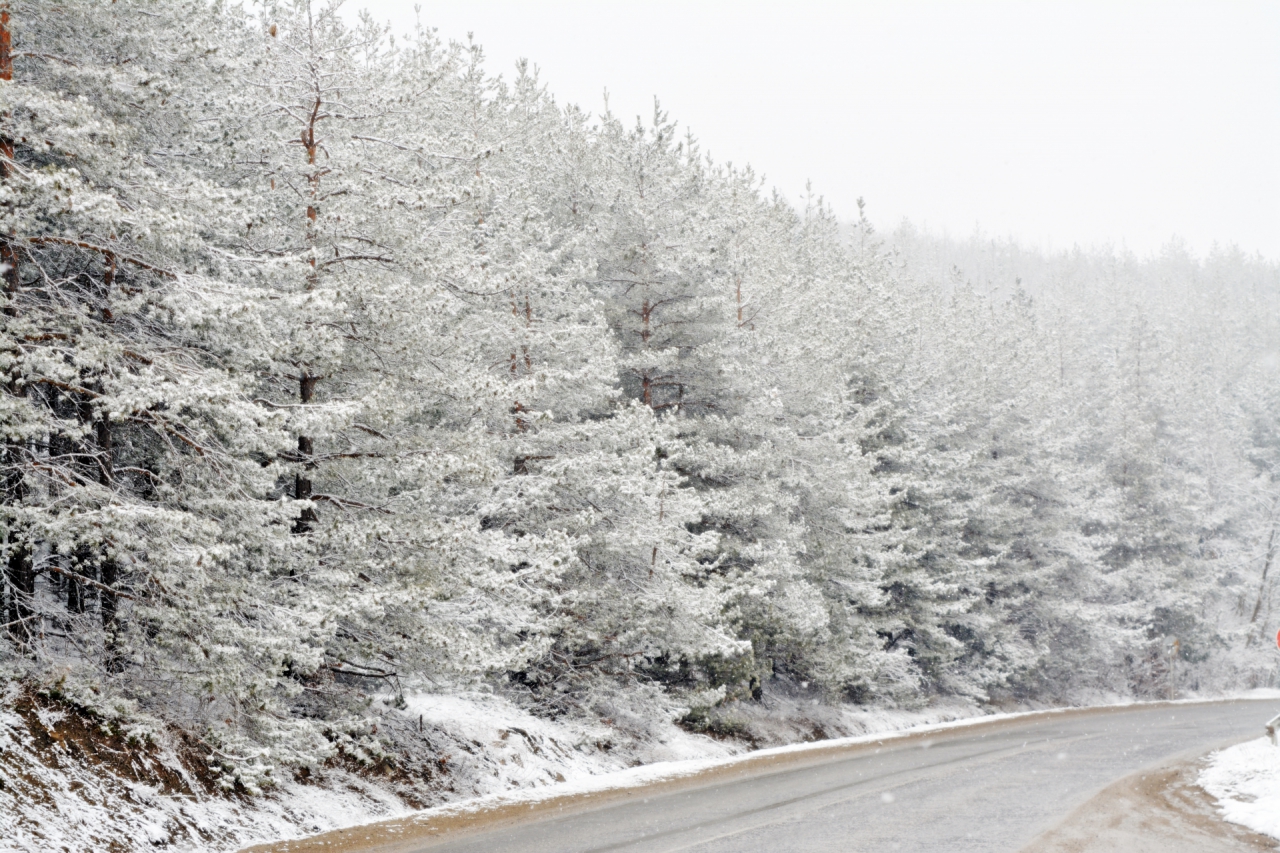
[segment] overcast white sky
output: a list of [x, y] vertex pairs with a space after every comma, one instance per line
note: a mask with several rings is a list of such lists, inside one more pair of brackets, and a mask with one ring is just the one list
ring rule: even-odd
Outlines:
[[[963, 237], [975, 230], [1053, 247], [1114, 242], [1146, 255], [1177, 235], [1201, 253], [1215, 240], [1280, 260], [1280, 2], [1027, 2], [758, 2], [523, 0], [444, 0], [421, 3], [421, 21], [447, 39], [464, 39], [469, 31], [485, 49], [491, 72], [509, 76], [518, 57], [530, 58], [557, 99], [599, 111], [606, 87], [615, 114], [651, 116], [653, 96], [718, 159], [751, 164], [794, 201], [809, 179], [842, 216], [853, 217], [861, 195], [874, 222], [885, 228], [904, 218]], [[414, 22], [413, 0], [347, 0], [349, 12], [364, 7], [402, 31]]]

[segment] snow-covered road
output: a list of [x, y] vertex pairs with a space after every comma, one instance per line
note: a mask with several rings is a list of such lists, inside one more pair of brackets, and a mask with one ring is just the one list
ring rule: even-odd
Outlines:
[[541, 819], [431, 837], [411, 830], [383, 850], [485, 853], [674, 853], [781, 853], [785, 851], [949, 851], [1018, 851], [1115, 779], [1176, 757], [1188, 757], [1256, 735], [1279, 702], [1253, 701], [1143, 706], [1029, 716], [826, 751], [800, 752], [661, 786], [617, 792], [602, 805], [568, 803], [563, 814], [545, 814]]

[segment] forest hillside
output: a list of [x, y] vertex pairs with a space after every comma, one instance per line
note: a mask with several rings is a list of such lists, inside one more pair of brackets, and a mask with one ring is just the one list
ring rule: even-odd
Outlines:
[[403, 713], [424, 695], [489, 692], [538, 719], [601, 725], [638, 740], [665, 725], [740, 739], [771, 696], [842, 708], [1023, 707], [1275, 686], [1275, 578], [1280, 526], [1280, 266], [1224, 246], [1198, 258], [1176, 243], [1146, 259], [1118, 249], [1042, 251], [979, 236], [964, 241], [841, 221], [818, 197], [788, 203], [751, 171], [713, 163], [660, 107], [641, 124], [560, 104], [527, 66], [497, 77], [476, 45], [442, 44], [429, 30], [398, 42], [370, 22], [351, 29], [321, 2], [256, 2], [247, 9], [204, 0], [10, 0], [0, 52], [0, 252], [3, 268], [0, 502], [4, 581], [0, 669], [9, 710], [54, 703], [133, 741], [177, 736], [209, 785], [249, 795], [338, 762], [411, 774], [444, 764]]

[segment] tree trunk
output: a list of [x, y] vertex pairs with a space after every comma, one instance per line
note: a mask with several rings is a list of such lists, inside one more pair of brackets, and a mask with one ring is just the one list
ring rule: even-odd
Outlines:
[[[306, 240], [313, 253], [309, 261], [311, 269], [307, 278], [307, 289], [311, 291], [318, 283], [319, 272], [316, 262], [315, 253], [319, 198], [318, 191], [320, 173], [314, 170], [307, 175], [311, 202], [306, 209]], [[311, 501], [313, 493], [313, 483], [309, 472], [315, 470], [313, 439], [309, 436], [299, 435], [297, 448], [304, 465], [304, 470], [295, 475], [294, 496], [296, 500]], [[318, 143], [316, 134], [319, 112], [322, 105], [322, 98], [317, 94], [306, 129], [301, 133], [301, 141], [306, 151], [308, 165], [315, 168]], [[304, 363], [299, 376], [299, 398], [303, 406], [311, 402], [319, 377], [311, 374]], [[291, 531], [296, 534], [305, 534], [311, 531], [319, 518], [313, 506], [308, 506], [301, 511]]]
[[[20, 647], [27, 647], [31, 637], [31, 604], [34, 591], [34, 572], [29, 545], [19, 531], [11, 514], [7, 539], [8, 557], [5, 564], [6, 614], [10, 635]], [[27, 494], [22, 470], [26, 461], [26, 447], [22, 442], [6, 442], [4, 453], [5, 472], [2, 498], [6, 507], [20, 506]], [[18, 316], [16, 301], [20, 283], [20, 272], [14, 234], [0, 235], [0, 262], [3, 266], [3, 277], [6, 302], [3, 313], [10, 318]], [[12, 53], [10, 19], [7, 2], [0, 5], [0, 80], [12, 80]], [[0, 178], [7, 181], [12, 176], [12, 162], [15, 155], [14, 140], [0, 135]], [[25, 396], [26, 389], [11, 376], [7, 391], [17, 397]]]
[[20, 648], [25, 648], [29, 645], [32, 635], [31, 621], [33, 616], [32, 605], [35, 583], [33, 565], [28, 545], [18, 537], [11, 533], [9, 542], [10, 552], [6, 565], [6, 576], [8, 591], [8, 610], [7, 617], [10, 635]]
[[[100, 483], [107, 488], [114, 488], [113, 437], [111, 425], [105, 413], [100, 413], [94, 423], [94, 428], [97, 450], [95, 457], [97, 463]], [[113, 659], [115, 642], [114, 637], [117, 626], [117, 595], [108, 589], [101, 589], [100, 594], [100, 612], [102, 625], [107, 634], [109, 658]], [[118, 565], [114, 558], [107, 553], [104, 545], [100, 567], [100, 579], [104, 586], [113, 590], [119, 578]]]
[[65, 577], [66, 601], [66, 607], [69, 613], [76, 614], [80, 614], [84, 613], [86, 606], [86, 591], [82, 585], [73, 578]]
[[[294, 496], [296, 500], [311, 500], [313, 493], [313, 483], [308, 472], [314, 470], [315, 464], [312, 458], [314, 453], [313, 440], [308, 436], [298, 436], [298, 453], [303, 458], [304, 470], [295, 476]], [[313, 508], [309, 506], [304, 508], [295, 522], [293, 529], [294, 534], [304, 534], [310, 531], [318, 520], [318, 516]], [[304, 373], [299, 377], [300, 399], [303, 404], [311, 402], [318, 377]]]
[[[9, 303], [5, 312], [14, 317], [12, 301], [17, 294], [19, 275], [18, 259], [13, 240], [14, 235], [10, 234], [0, 238], [0, 261], [5, 267], [3, 275], [6, 293], [9, 298]], [[7, 3], [0, 3], [0, 80], [12, 81], [12, 60], [10, 18]], [[15, 155], [14, 141], [6, 136], [0, 136], [0, 157], [3, 161], [0, 165], [0, 177], [7, 181], [11, 177], [13, 160]]]
[[[516, 432], [523, 432], [527, 431], [528, 423], [523, 414], [526, 410], [520, 401], [516, 400], [513, 405], [512, 410]], [[517, 353], [513, 350], [510, 355], [510, 375], [513, 382], [517, 379], [519, 374]], [[526, 330], [531, 327], [532, 310], [530, 299], [526, 295], [524, 303], [524, 318]], [[526, 374], [532, 373], [532, 363], [530, 351], [526, 342], [522, 347], [524, 365]], [[512, 314], [519, 320], [521, 313], [517, 301], [511, 301]], [[520, 468], [522, 464], [518, 459], [515, 467]]]
[[[105, 668], [110, 672], [119, 672], [122, 664], [117, 636], [118, 626], [118, 597], [114, 591], [119, 580], [119, 564], [108, 551], [108, 542], [102, 542], [97, 556], [99, 581], [103, 585], [99, 590], [99, 616], [105, 636], [104, 645]], [[96, 469], [97, 480], [107, 491], [115, 488], [113, 427], [106, 411], [95, 411], [86, 399], [85, 405], [85, 422], [92, 425], [94, 447], [90, 457], [91, 466]], [[108, 252], [104, 258], [105, 267], [102, 280], [102, 297], [100, 312], [102, 322], [110, 324], [114, 318], [111, 308], [112, 289], [117, 270], [115, 256]]]
[[[641, 338], [643, 349], [648, 350], [651, 335], [651, 305], [648, 296], [643, 301], [640, 314], [642, 323]], [[653, 380], [646, 368], [641, 377], [642, 387], [642, 398], [645, 406], [653, 408], [652, 384]]]
[[1268, 575], [1274, 563], [1277, 552], [1277, 547], [1280, 543], [1277, 538], [1278, 528], [1280, 524], [1280, 507], [1276, 507], [1272, 515], [1272, 522], [1263, 567], [1258, 595], [1250, 619], [1250, 625], [1256, 623], [1263, 605], [1268, 582]]

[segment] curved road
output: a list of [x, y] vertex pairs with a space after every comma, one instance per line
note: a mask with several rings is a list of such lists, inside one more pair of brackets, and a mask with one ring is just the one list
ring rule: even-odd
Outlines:
[[1244, 702], [1152, 706], [1130, 709], [1047, 715], [887, 742], [816, 763], [663, 794], [580, 813], [427, 845], [418, 849], [455, 853], [675, 853], [749, 853], [881, 851], [994, 851], [1013, 853], [1032, 841], [1105, 786], [1144, 767], [1262, 734], [1262, 725], [1274, 712], [1275, 702]]
[[1144, 768], [1263, 734], [1262, 726], [1280, 703], [1256, 700], [1194, 704], [1173, 704], [1037, 715], [804, 755], [784, 755], [781, 761], [746, 762], [742, 768], [672, 785], [635, 789], [593, 807], [589, 801], [539, 819], [459, 834], [448, 833], [412, 840], [413, 831], [382, 850], [462, 853], [672, 853], [752, 853], [884, 851], [914, 851], [1014, 853], [1035, 839], [1108, 784]]

